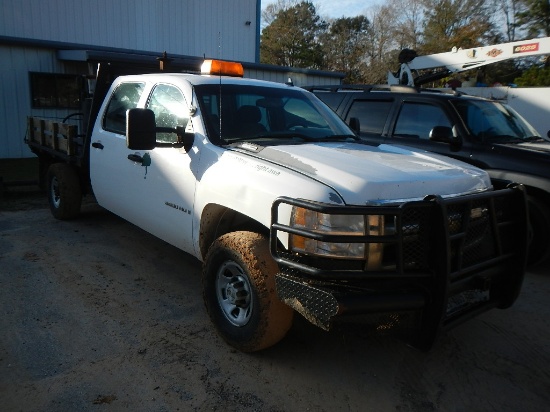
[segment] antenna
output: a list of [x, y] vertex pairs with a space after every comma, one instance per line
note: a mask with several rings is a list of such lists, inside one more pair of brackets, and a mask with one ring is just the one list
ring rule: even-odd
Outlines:
[[[222, 86], [222, 72], [220, 69], [219, 78], [219, 95], [218, 102], [219, 106], [218, 110], [219, 116], [219, 141], [222, 142]], [[218, 58], [222, 59], [221, 58], [221, 33], [219, 30], [218, 35]]]

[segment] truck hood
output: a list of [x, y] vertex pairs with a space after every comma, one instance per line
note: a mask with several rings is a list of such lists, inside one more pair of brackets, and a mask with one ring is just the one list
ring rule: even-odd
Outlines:
[[260, 149], [256, 152], [256, 156], [283, 167], [289, 168], [323, 183], [331, 187], [339, 193], [345, 203], [357, 205], [391, 203], [413, 199], [420, 199], [432, 193], [446, 197], [487, 190], [491, 187], [490, 178], [485, 171], [459, 161], [427, 152], [413, 151], [405, 147], [389, 145], [370, 146], [356, 143], [319, 143], [314, 144], [271, 146]]
[[510, 149], [514, 149], [521, 150], [537, 152], [543, 153], [547, 155], [550, 153], [550, 142], [541, 140], [542, 141], [529, 142], [514, 144], [497, 144], [501, 147], [506, 147]]

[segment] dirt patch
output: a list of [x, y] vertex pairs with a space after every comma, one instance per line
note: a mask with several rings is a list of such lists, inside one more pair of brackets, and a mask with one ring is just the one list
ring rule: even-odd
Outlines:
[[52, 219], [44, 199], [21, 202], [19, 208], [0, 210], [0, 402], [3, 410], [77, 411], [120, 410], [145, 411], [329, 411], [340, 410], [423, 411], [472, 410], [495, 411], [546, 410], [550, 402], [550, 342], [549, 267], [539, 273], [528, 273], [521, 296], [512, 309], [490, 311], [443, 335], [428, 354], [411, 348], [390, 333], [396, 318], [380, 329], [354, 321], [339, 324], [328, 333], [309, 324], [298, 315], [288, 335], [277, 346], [252, 354], [237, 352], [220, 339], [208, 319], [201, 296], [201, 263], [90, 202], [84, 205], [81, 217], [69, 223]]

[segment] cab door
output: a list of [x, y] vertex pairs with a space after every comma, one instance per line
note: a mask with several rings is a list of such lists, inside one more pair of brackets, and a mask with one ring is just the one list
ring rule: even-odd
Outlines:
[[[98, 132], [92, 137], [91, 164], [91, 173], [93, 189], [99, 204], [150, 233], [187, 252], [193, 253], [192, 230], [193, 205], [196, 180], [191, 169], [191, 161], [198, 156], [197, 151], [192, 150], [188, 153], [178, 144], [176, 133], [157, 133], [158, 146], [152, 150], [139, 151], [129, 150], [126, 145], [126, 123], [118, 125], [118, 129], [111, 126], [110, 118], [120, 100], [129, 101], [124, 97], [130, 85], [122, 82], [115, 91], [106, 109]], [[135, 107], [147, 107], [154, 111], [158, 127], [187, 126], [189, 109], [182, 92], [175, 85], [157, 84], [152, 88], [148, 97], [141, 95]], [[103, 148], [94, 147], [94, 143], [99, 143]]]
[[140, 183], [135, 172], [135, 166], [127, 158], [129, 152], [126, 146], [126, 110], [138, 107], [146, 86], [145, 82], [129, 81], [120, 84], [114, 89], [105, 108], [97, 118], [91, 139], [90, 158], [90, 174], [93, 191], [97, 201], [102, 206], [116, 214], [130, 221], [135, 222], [135, 209], [130, 207], [135, 196], [135, 186]]

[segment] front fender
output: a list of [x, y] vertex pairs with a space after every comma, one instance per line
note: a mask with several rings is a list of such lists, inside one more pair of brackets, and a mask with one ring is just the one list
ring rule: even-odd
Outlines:
[[[341, 196], [328, 186], [305, 175], [285, 167], [235, 151], [226, 150], [220, 153], [210, 152], [202, 157], [201, 162], [210, 165], [203, 173], [197, 187], [195, 198], [195, 227], [195, 248], [197, 256], [201, 256], [201, 243], [200, 238], [205, 232], [201, 226], [207, 221], [203, 217], [204, 211], [212, 210], [212, 204], [219, 208], [225, 208], [247, 217], [256, 222], [268, 231], [271, 223], [271, 208], [274, 201], [281, 196], [305, 199], [326, 203], [343, 204]], [[291, 208], [283, 212], [289, 220]], [[280, 240], [286, 245], [286, 235]]]

